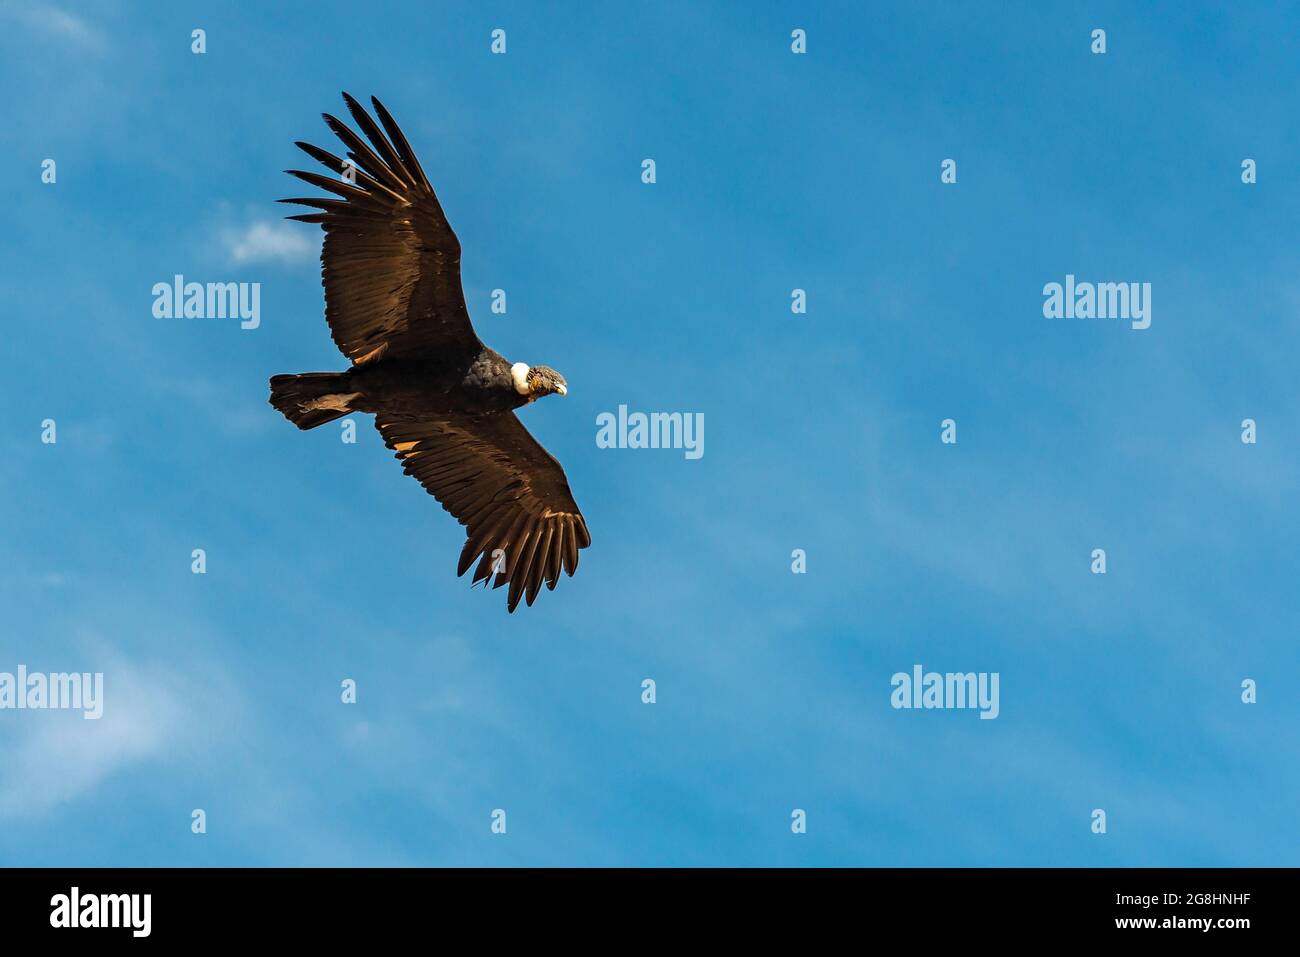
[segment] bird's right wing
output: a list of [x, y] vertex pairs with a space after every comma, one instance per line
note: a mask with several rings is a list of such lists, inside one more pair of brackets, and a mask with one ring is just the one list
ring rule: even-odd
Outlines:
[[468, 530], [457, 572], [461, 576], [478, 559], [473, 584], [495, 577], [493, 588], [509, 583], [508, 610], [513, 612], [522, 596], [531, 606], [543, 582], [553, 590], [562, 568], [571, 576], [578, 568], [579, 551], [592, 543], [586, 523], [573, 497], [561, 465], [532, 436], [513, 413], [400, 416], [380, 412], [374, 420], [386, 445], [395, 451], [404, 468]]
[[439, 355], [451, 359], [475, 355], [483, 347], [472, 326], [463, 295], [460, 272], [461, 247], [411, 147], [390, 114], [376, 98], [371, 100], [388, 138], [357, 101], [344, 92], [345, 103], [371, 145], [335, 117], [324, 113], [325, 121], [349, 150], [350, 163], [305, 142], [295, 144], [343, 179], [294, 169], [286, 172], [342, 198], [293, 198], [279, 201], [312, 207], [320, 211], [288, 218], [322, 225], [326, 233], [321, 257], [327, 321], [339, 350], [356, 365], [383, 357], [401, 358]]

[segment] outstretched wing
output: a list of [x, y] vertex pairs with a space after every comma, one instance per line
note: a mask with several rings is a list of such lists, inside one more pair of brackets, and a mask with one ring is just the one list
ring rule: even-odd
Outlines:
[[327, 318], [335, 344], [355, 365], [385, 357], [474, 355], [483, 347], [472, 327], [461, 287], [459, 243], [411, 147], [390, 114], [375, 97], [371, 102], [388, 135], [387, 139], [361, 105], [345, 92], [343, 96], [354, 119], [370, 141], [369, 145], [335, 117], [324, 113], [325, 121], [348, 149], [349, 162], [304, 142], [295, 144], [343, 179], [294, 169], [285, 171], [340, 198], [293, 198], [279, 201], [309, 206], [321, 211], [287, 218], [322, 225], [326, 233], [321, 256]]
[[473, 584], [494, 577], [493, 588], [509, 583], [508, 608], [512, 613], [523, 596], [531, 607], [544, 581], [549, 589], [554, 589], [562, 567], [571, 576], [578, 566], [579, 550], [591, 544], [589, 532], [558, 461], [536, 441], [512, 412], [481, 415], [456, 414], [408, 417], [379, 412], [375, 422], [387, 446], [395, 451], [406, 472], [416, 478], [467, 530], [467, 539], [457, 569], [460, 576], [477, 560]]

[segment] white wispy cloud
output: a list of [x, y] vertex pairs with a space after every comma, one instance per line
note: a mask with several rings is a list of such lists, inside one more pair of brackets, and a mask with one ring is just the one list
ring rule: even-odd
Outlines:
[[257, 221], [241, 229], [226, 230], [223, 237], [226, 248], [232, 260], [237, 263], [275, 262], [290, 263], [306, 261], [315, 258], [319, 253], [319, 242], [306, 230], [287, 222], [268, 221]]
[[101, 720], [85, 721], [80, 711], [9, 712], [12, 733], [5, 736], [7, 758], [0, 772], [0, 818], [42, 813], [94, 791], [100, 783], [115, 772], [159, 756], [177, 734], [185, 713], [173, 676], [163, 672], [144, 672], [119, 659], [104, 672], [104, 712]]
[[32, 29], [58, 39], [63, 39], [86, 49], [97, 50], [103, 47], [104, 39], [99, 31], [82, 18], [53, 6], [41, 4], [32, 6], [11, 6], [6, 8], [6, 12]]
[[[102, 672], [102, 714], [98, 720], [86, 720], [80, 710], [5, 710], [0, 719], [0, 828], [9, 828], [19, 819], [58, 813], [69, 803], [92, 799], [108, 781], [153, 763], [185, 765], [196, 754], [209, 755], [222, 747], [222, 740], [240, 726], [248, 706], [231, 674], [208, 653], [196, 637], [185, 663], [177, 666], [141, 662], [122, 645], [108, 641], [96, 631], [73, 626], [76, 639], [45, 648], [44, 654], [5, 657], [0, 669], [12, 672], [22, 662], [32, 671], [71, 670]], [[151, 634], [166, 636], [175, 625], [172, 621], [139, 622]]]

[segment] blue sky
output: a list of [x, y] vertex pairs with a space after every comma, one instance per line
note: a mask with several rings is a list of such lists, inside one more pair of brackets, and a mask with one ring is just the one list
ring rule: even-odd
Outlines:
[[[104, 671], [105, 715], [0, 710], [0, 863], [14, 865], [1255, 865], [1300, 863], [1297, 600], [1300, 283], [1295, 267], [1299, 10], [1294, 5], [968, 4], [717, 5], [355, 4], [89, 4], [0, 6], [0, 85], [8, 92], [0, 135], [9, 235], [0, 290], [6, 336], [0, 670]], [[302, 138], [333, 148], [318, 113], [342, 111], [341, 90], [381, 97], [403, 125], [462, 240], [465, 292], [480, 335], [509, 358], [559, 368], [571, 393], [524, 410], [525, 425], [562, 461], [594, 536], [578, 574], [518, 613], [454, 577], [462, 530], [394, 463], [363, 415], [352, 446], [331, 426], [301, 435], [265, 404], [269, 374], [343, 368], [323, 323], [314, 228], [280, 222]], [[1000, 715], [892, 709], [890, 677], [914, 666], [1000, 674]], [[193, 280], [261, 282], [261, 324], [154, 319], [150, 287], [180, 273]], [[1152, 283], [1152, 327], [1042, 317], [1043, 287], [1065, 278]], [[706, 453], [596, 448], [596, 415], [618, 408], [704, 413]], [[807, 289], [808, 314], [790, 313], [791, 289]], [[208, 574], [190, 574], [191, 549], [207, 550]], [[359, 683], [355, 706], [338, 700], [344, 677]], [[488, 52], [495, 27], [507, 30], [507, 54]], [[807, 30], [808, 54], [790, 52], [792, 29]], [[1107, 30], [1107, 53], [1089, 53], [1092, 29]], [[508, 291], [508, 314], [488, 310], [496, 287]], [[190, 833], [192, 809], [207, 811], [207, 834]], [[489, 832], [494, 808], [507, 810], [507, 834]], [[192, 29], [207, 30], [207, 53], [190, 53]], [[1242, 159], [1257, 161], [1258, 184], [1241, 183]], [[791, 809], [807, 811], [807, 834], [791, 833]], [[958, 183], [940, 184], [945, 158], [957, 159]], [[58, 444], [39, 441], [44, 419], [57, 420]], [[957, 444], [939, 442], [943, 419], [957, 421]], [[1097, 547], [1107, 550], [1107, 575], [1089, 573]], [[1091, 833], [1092, 809], [1107, 811], [1107, 834]], [[791, 574], [794, 548], [807, 550], [807, 574]], [[640, 182], [642, 159], [657, 161], [657, 183]], [[1246, 417], [1258, 421], [1258, 443], [1239, 440]], [[1258, 704], [1240, 701], [1245, 678], [1258, 682]], [[57, 160], [57, 183], [41, 183], [43, 159]], [[657, 681], [657, 703], [640, 702], [645, 677]]]

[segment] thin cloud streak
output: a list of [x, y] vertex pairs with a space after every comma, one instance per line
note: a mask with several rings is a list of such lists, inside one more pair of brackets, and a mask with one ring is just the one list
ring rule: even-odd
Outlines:
[[37, 32], [56, 39], [67, 41], [86, 50], [100, 51], [106, 45], [102, 34], [82, 18], [52, 6], [41, 5], [32, 7], [7, 6], [5, 12], [15, 19]]
[[290, 223], [258, 221], [242, 229], [228, 231], [223, 238], [227, 252], [234, 263], [243, 264], [274, 262], [285, 264], [301, 263], [314, 259], [319, 253], [319, 244], [304, 230], [293, 228]]

